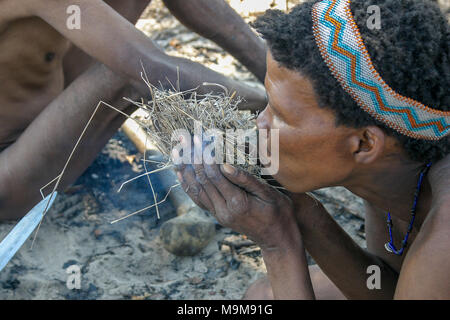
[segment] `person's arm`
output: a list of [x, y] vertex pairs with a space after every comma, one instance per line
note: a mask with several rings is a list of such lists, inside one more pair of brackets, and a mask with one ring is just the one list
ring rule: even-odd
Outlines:
[[[67, 53], [65, 54], [63, 62], [64, 80], [65, 88], [86, 70], [87, 68], [95, 63], [94, 59], [79, 48], [73, 45]], [[125, 1], [121, 0], [103, 0], [118, 13], [132, 24], [135, 25], [138, 20], [151, 1], [152, 0], [129, 0]]]
[[263, 83], [266, 71], [266, 47], [263, 39], [257, 36], [239, 15], [223, 0], [163, 0], [165, 5], [176, 18], [186, 26], [198, 34], [215, 42], [235, 57], [245, 66]]
[[[316, 200], [305, 194], [289, 194], [295, 205], [295, 214], [305, 247], [325, 274], [341, 291], [348, 299], [392, 299], [394, 295], [396, 283], [398, 277], [397, 273], [379, 258], [359, 246], [337, 223], [320, 203]], [[367, 286], [367, 280], [370, 274], [367, 274], [367, 268], [372, 265], [380, 266], [381, 276], [381, 290], [370, 290]]]
[[284, 233], [285, 240], [278, 240], [278, 246], [275, 248], [261, 248], [262, 255], [267, 271], [268, 278], [270, 282], [273, 294], [275, 299], [290, 300], [314, 300], [315, 296], [312, 285], [304, 246], [298, 228], [294, 225], [291, 231], [285, 228]]
[[450, 267], [450, 254], [448, 247], [450, 240], [450, 154], [446, 158], [433, 165], [428, 175], [428, 179], [432, 189], [432, 203], [430, 211], [425, 220], [418, 235], [411, 247], [401, 269], [400, 275], [395, 296], [396, 299], [450, 299], [450, 283], [448, 279], [448, 274]]
[[450, 253], [448, 249], [450, 241], [450, 202], [447, 198], [445, 201], [436, 201], [424, 222], [419, 233], [411, 246], [403, 263], [395, 293], [395, 299], [450, 299], [450, 283], [448, 273], [450, 269]]
[[289, 198], [271, 187], [263, 183], [241, 170], [225, 165], [220, 170], [218, 165], [205, 165], [181, 165], [178, 169], [178, 177], [183, 188], [196, 204], [212, 213], [220, 224], [246, 235], [260, 246], [266, 266], [274, 297], [278, 299], [315, 299], [305, 253], [300, 234], [295, 222], [292, 204]]
[[[222, 84], [231, 91], [236, 89], [237, 95], [247, 98], [246, 107], [252, 109], [260, 109], [265, 102], [265, 94], [261, 90], [255, 89], [227, 78], [201, 65], [185, 59], [169, 56], [157, 48], [148, 37], [101, 0], [31, 0], [26, 4], [31, 6], [33, 13], [47, 22], [68, 39], [85, 52], [117, 73], [130, 78], [131, 83], [135, 84], [137, 88], [142, 88], [142, 81], [139, 74], [142, 70], [141, 62], [147, 70], [150, 82], [156, 85], [161, 82], [166, 88], [170, 88], [167, 78], [173, 85], [177, 85], [179, 67], [179, 82], [181, 90], [191, 89], [200, 86], [199, 93], [211, 91], [211, 87], [201, 88], [202, 82], [213, 82]], [[67, 24], [68, 15], [67, 8], [74, 5], [80, 7], [80, 29], [68, 29]]]

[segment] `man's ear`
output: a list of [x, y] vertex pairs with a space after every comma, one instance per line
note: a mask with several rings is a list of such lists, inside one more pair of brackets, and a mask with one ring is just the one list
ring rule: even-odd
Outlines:
[[367, 164], [372, 162], [382, 155], [385, 147], [385, 134], [379, 127], [375, 126], [369, 126], [358, 130], [356, 135], [352, 137], [352, 145], [353, 155], [355, 162], [362, 164]]

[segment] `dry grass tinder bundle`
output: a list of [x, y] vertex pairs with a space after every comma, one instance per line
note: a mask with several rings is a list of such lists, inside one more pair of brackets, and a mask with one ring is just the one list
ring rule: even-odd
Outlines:
[[[260, 167], [256, 162], [257, 138], [256, 121], [256, 115], [246, 111], [237, 110], [242, 98], [235, 97], [235, 93], [230, 94], [226, 88], [216, 84], [210, 84], [204, 83], [203, 85], [217, 86], [223, 89], [223, 93], [211, 93], [199, 96], [194, 89], [182, 92], [174, 88], [170, 90], [162, 90], [147, 82], [145, 72], [143, 78], [150, 90], [151, 100], [146, 102], [142, 100], [140, 102], [128, 100], [146, 112], [146, 116], [138, 122], [146, 131], [150, 140], [167, 159], [166, 166], [171, 163], [171, 151], [179, 142], [173, 140], [173, 135], [176, 130], [186, 129], [193, 138], [195, 131], [195, 124], [200, 125], [205, 133], [209, 128], [218, 131], [223, 137], [224, 146], [223, 151], [223, 162], [230, 163], [229, 159], [234, 159], [233, 165], [246, 171], [259, 178], [260, 174]], [[243, 132], [253, 133], [254, 141], [250, 138], [245, 141], [244, 148], [239, 143]], [[234, 145], [231, 151], [227, 147], [227, 143]]]

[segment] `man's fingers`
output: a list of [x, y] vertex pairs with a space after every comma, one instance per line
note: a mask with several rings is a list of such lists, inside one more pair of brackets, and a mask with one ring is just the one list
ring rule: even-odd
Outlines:
[[215, 164], [213, 165], [205, 165], [205, 171], [209, 180], [210, 180], [212, 185], [214, 185], [223, 198], [224, 204], [227, 210], [222, 211], [227, 213], [226, 215], [222, 214], [219, 218], [217, 215], [218, 220], [223, 222], [225, 224], [230, 224], [236, 214], [237, 215], [248, 212], [249, 208], [249, 198], [246, 192], [228, 180], [220, 171], [219, 166]]
[[228, 164], [224, 164], [219, 167], [224, 176], [234, 184], [242, 188], [248, 192], [258, 197], [263, 200], [268, 202], [272, 202], [273, 198], [273, 192], [270, 186], [263, 183], [252, 176], [248, 173], [242, 170], [236, 168]]
[[205, 166], [205, 171], [209, 179], [216, 187], [222, 195], [226, 202], [227, 208], [233, 213], [238, 213], [236, 214], [247, 212], [249, 209], [249, 197], [246, 191], [236, 185], [226, 178], [220, 170], [218, 165], [214, 164], [215, 165]]
[[218, 165], [214, 164], [212, 165], [205, 165], [205, 172], [208, 178], [214, 185], [221, 194], [225, 200], [229, 200], [230, 196], [232, 196], [242, 192], [240, 188], [236, 186], [228, 180], [227, 180], [219, 169]]
[[213, 205], [216, 209], [222, 207], [226, 206], [225, 200], [223, 196], [220, 194], [215, 185], [211, 183], [211, 182], [207, 176], [205, 169], [203, 165], [194, 165], [194, 169], [197, 181], [199, 182], [207, 194]]
[[179, 172], [178, 178], [184, 191], [189, 195], [194, 202], [202, 208], [207, 210], [214, 214], [215, 213], [214, 206], [212, 202], [206, 193], [201, 184], [197, 181], [195, 173], [192, 165], [186, 165], [183, 170]]

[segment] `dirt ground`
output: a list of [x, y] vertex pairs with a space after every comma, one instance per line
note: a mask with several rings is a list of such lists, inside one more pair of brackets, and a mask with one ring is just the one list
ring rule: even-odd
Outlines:
[[[243, 241], [243, 237], [228, 229], [217, 226], [216, 236], [200, 254], [194, 257], [177, 257], [164, 250], [159, 238], [159, 228], [163, 222], [175, 216], [173, 205], [167, 202], [160, 206], [161, 219], [157, 220], [155, 210], [150, 210], [112, 225], [112, 220], [154, 203], [145, 178], [136, 180], [119, 193], [117, 191], [121, 183], [143, 172], [142, 157], [127, 137], [121, 131], [112, 138], [92, 165], [65, 194], [61, 194], [44, 220], [32, 249], [30, 239], [0, 274], [0, 299], [240, 299], [249, 285], [264, 274], [265, 270], [258, 246], [249, 245], [233, 249], [222, 242], [238, 244]], [[137, 25], [169, 54], [186, 57], [234, 78], [256, 84], [256, 79], [233, 58], [216, 45], [191, 32], [177, 22], [158, 0], [154, 0]], [[365, 245], [362, 201], [341, 187], [316, 191], [316, 195], [347, 232], [361, 245]], [[81, 290], [71, 290], [66, 287], [67, 269], [71, 264], [81, 267]], [[15, 224], [11, 222], [0, 224], [0, 239], [4, 238]], [[255, 14], [240, 11], [247, 21], [254, 19]], [[157, 189], [158, 198], [164, 197], [164, 190]], [[293, 5], [297, 1], [290, 1], [289, 6]], [[238, 6], [240, 1], [234, 1]]]

